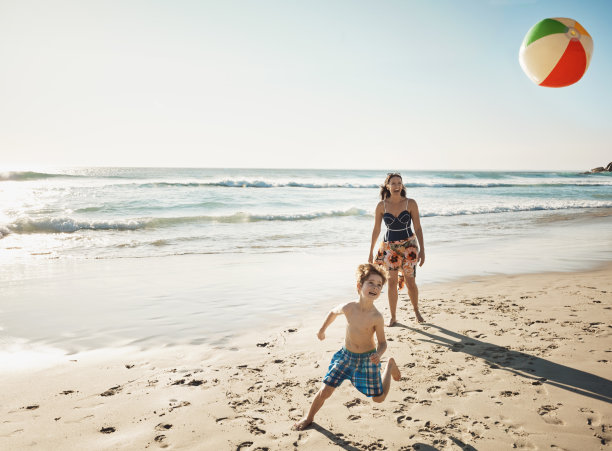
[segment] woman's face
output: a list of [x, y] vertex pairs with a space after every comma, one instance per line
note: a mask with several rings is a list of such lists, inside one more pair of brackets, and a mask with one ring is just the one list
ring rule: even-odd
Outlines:
[[402, 178], [398, 176], [393, 176], [388, 182], [387, 186], [390, 192], [393, 193], [401, 193], [402, 188], [403, 190], [403, 185]]

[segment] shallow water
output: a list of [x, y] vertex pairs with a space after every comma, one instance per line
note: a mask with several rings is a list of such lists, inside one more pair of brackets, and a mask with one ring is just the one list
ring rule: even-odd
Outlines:
[[[367, 259], [378, 191], [376, 185], [385, 175], [374, 171], [144, 170], [108, 170], [93, 174], [74, 173], [70, 176], [20, 173], [0, 180], [0, 227], [4, 232], [0, 244], [0, 350], [45, 346], [69, 352], [104, 347], [135, 345], [144, 347], [207, 343], [219, 343], [248, 329], [275, 330], [282, 324], [295, 324], [308, 314], [322, 317], [335, 304], [355, 297], [354, 269]], [[410, 173], [409, 194], [419, 201], [427, 251], [426, 263], [416, 274], [420, 285], [474, 275], [578, 270], [612, 260], [612, 177], [591, 178], [575, 174], [490, 173], [426, 173]], [[385, 293], [378, 302], [386, 304]]]

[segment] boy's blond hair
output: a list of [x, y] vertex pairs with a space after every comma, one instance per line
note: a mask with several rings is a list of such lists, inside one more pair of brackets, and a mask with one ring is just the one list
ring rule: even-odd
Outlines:
[[367, 263], [359, 265], [356, 272], [357, 282], [362, 285], [366, 281], [370, 275], [375, 274], [379, 275], [383, 280], [383, 285], [387, 282], [388, 278], [388, 274], [387, 270], [383, 267], [376, 264]]

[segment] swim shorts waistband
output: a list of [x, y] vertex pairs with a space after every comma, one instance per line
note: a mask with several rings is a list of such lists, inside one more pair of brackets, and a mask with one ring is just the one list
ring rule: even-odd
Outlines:
[[409, 237], [401, 240], [393, 241], [385, 241], [387, 240], [383, 241], [386, 242], [390, 244], [401, 244], [410, 241], [416, 241], [417, 239], [416, 235], [413, 235]]
[[343, 352], [344, 352], [350, 356], [355, 357], [363, 357], [372, 354], [376, 352], [376, 349], [373, 349], [369, 351], [361, 353], [355, 353], [348, 350], [343, 346], [342, 348]]

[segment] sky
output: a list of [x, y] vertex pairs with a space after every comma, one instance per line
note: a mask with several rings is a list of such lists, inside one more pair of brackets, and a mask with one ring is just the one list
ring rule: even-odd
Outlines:
[[[0, 168], [55, 166], [134, 166], [279, 168], [506, 170], [586, 170], [612, 162], [612, 1], [568, 0], [241, 0], [141, 0], [0, 0]], [[517, 57], [524, 36], [535, 23], [547, 17], [567, 17], [579, 21], [593, 37], [594, 49], [589, 69], [579, 82], [563, 89], [536, 86], [521, 70]]]

